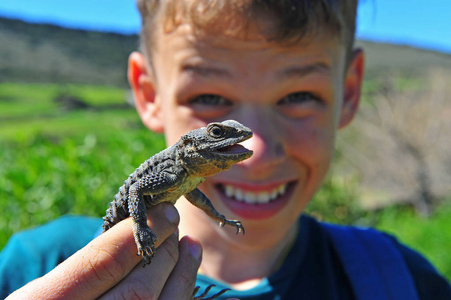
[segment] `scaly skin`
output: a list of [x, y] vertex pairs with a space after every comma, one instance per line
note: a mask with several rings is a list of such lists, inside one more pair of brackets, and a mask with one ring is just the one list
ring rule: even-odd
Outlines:
[[[146, 209], [164, 201], [174, 203], [182, 196], [199, 208], [212, 218], [219, 221], [220, 226], [228, 225], [236, 227], [237, 233], [245, 231], [241, 222], [237, 220], [228, 220], [214, 208], [211, 201], [196, 187], [208, 177], [228, 169], [234, 164], [250, 157], [254, 153], [237, 144], [252, 137], [252, 131], [233, 119], [219, 123], [211, 123], [204, 127], [188, 132], [174, 145], [158, 153], [141, 164], [125, 181], [111, 203], [104, 219], [103, 228], [104, 232], [122, 220], [130, 216], [133, 220], [133, 232], [139, 255], [143, 257], [144, 266], [150, 263], [155, 253], [155, 243], [157, 238], [147, 224]], [[204, 294], [195, 299], [206, 299]]]

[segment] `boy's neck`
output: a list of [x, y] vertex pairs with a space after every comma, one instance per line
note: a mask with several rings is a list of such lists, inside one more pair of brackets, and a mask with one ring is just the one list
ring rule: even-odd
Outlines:
[[[197, 239], [201, 242], [203, 249], [203, 255], [202, 262], [199, 273], [214, 279], [225, 282], [235, 289], [240, 290], [248, 289], [258, 285], [261, 280], [275, 272], [280, 266], [287, 253], [291, 248], [296, 237], [298, 227], [296, 222], [284, 233], [280, 232], [278, 236], [271, 235], [265, 242], [243, 243], [238, 240], [231, 239], [227, 234], [223, 232], [224, 228], [220, 228], [212, 227], [209, 220], [202, 215], [204, 213], [183, 199], [177, 202], [177, 208], [181, 216], [181, 220], [179, 228], [180, 232], [180, 236], [188, 235]], [[248, 238], [253, 239], [248, 232], [240, 240]]]

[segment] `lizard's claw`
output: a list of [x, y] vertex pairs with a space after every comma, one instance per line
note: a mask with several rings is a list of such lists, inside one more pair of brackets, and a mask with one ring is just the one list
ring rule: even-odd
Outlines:
[[222, 227], [226, 225], [235, 226], [237, 231], [236, 232], [237, 235], [240, 232], [242, 232], [244, 236], [245, 230], [243, 226], [241, 221], [237, 220], [227, 220], [224, 216], [224, 219], [219, 223], [219, 227]]
[[195, 288], [191, 299], [194, 300], [212, 300], [218, 297], [226, 292], [230, 290], [231, 289], [223, 289], [217, 293], [207, 298], [203, 298], [207, 295], [211, 288], [215, 287], [215, 285], [211, 284], [213, 285], [209, 285], [202, 294], [196, 297], [196, 295], [200, 287], [198, 286]]
[[241, 222], [242, 221], [231, 221], [235, 223], [234, 225], [235, 225], [237, 230], [236, 234], [239, 234], [237, 233], [242, 232], [244, 236], [245, 232], [245, 230]]
[[152, 259], [156, 252], [155, 244], [157, 239], [155, 235], [148, 226], [144, 227], [139, 227], [134, 234], [136, 243], [138, 248], [138, 252], [137, 255], [143, 257], [143, 267], [151, 263]]
[[137, 255], [143, 257], [143, 267], [151, 263], [152, 259], [155, 254], [155, 249], [153, 245], [145, 247], [145, 249], [138, 249], [138, 251]]

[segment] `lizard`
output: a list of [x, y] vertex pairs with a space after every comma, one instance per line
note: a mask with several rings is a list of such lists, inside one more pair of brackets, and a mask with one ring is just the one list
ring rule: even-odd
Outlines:
[[[253, 133], [249, 128], [234, 120], [228, 120], [221, 122], [213, 122], [204, 127], [190, 131], [181, 137], [178, 142], [151, 157], [142, 163], [124, 182], [107, 210], [102, 227], [104, 232], [125, 218], [132, 217], [133, 233], [139, 256], [143, 256], [143, 267], [151, 263], [152, 258], [155, 254], [155, 245], [157, 238], [147, 223], [146, 209], [162, 202], [169, 202], [174, 204], [182, 195], [195, 206], [201, 209], [209, 216], [219, 222], [219, 226], [231, 225], [236, 228], [237, 234], [246, 232], [240, 220], [229, 220], [215, 209], [208, 197], [197, 188], [206, 178], [222, 171], [228, 170], [231, 166], [252, 156], [253, 152], [238, 144], [252, 137]], [[213, 299], [227, 290], [224, 290], [208, 299]], [[202, 299], [209, 289], [196, 299]]]

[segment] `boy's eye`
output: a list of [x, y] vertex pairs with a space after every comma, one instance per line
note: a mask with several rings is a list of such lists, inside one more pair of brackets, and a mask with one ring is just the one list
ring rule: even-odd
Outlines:
[[297, 93], [292, 93], [286, 96], [279, 100], [277, 104], [279, 105], [288, 104], [300, 104], [312, 101], [316, 101], [315, 102], [319, 101], [319, 98], [311, 93], [307, 92], [295, 92]]
[[282, 113], [292, 118], [304, 118], [310, 116], [322, 108], [324, 103], [323, 99], [316, 95], [310, 92], [296, 92], [287, 95], [279, 100], [276, 104]]
[[233, 106], [233, 102], [221, 96], [213, 94], [202, 94], [197, 96], [190, 99], [188, 103], [190, 107], [199, 117], [207, 119], [216, 119], [222, 117], [230, 111]]
[[193, 104], [197, 105], [216, 106], [230, 106], [232, 103], [228, 100], [221, 96], [212, 94], [203, 94], [205, 95], [200, 95], [192, 99], [191, 99], [190, 103]]

